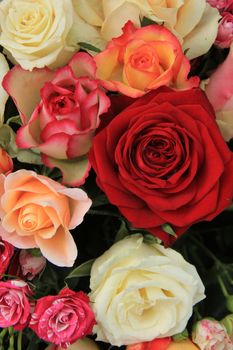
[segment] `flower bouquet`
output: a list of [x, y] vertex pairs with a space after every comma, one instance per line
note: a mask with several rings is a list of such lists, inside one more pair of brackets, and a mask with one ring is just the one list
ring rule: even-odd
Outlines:
[[0, 5], [0, 246], [0, 350], [61, 350], [233, 350], [233, 222], [232, 218], [233, 179], [233, 0], [1, 0]]

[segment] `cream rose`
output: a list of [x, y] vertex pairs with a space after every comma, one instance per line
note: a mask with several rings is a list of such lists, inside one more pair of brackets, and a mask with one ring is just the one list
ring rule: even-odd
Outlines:
[[0, 4], [0, 26], [1, 28], [0, 43], [4, 48], [10, 60], [14, 63], [19, 63], [25, 69], [31, 70], [35, 67], [42, 68], [40, 67], [49, 66], [53, 68], [64, 65], [70, 58], [77, 47], [77, 42], [73, 36], [72, 28], [74, 20], [74, 13], [72, 0], [3, 0]]
[[142, 235], [133, 235], [115, 244], [94, 262], [91, 272], [90, 286], [91, 290], [90, 298], [97, 323], [94, 329], [97, 334], [97, 339], [108, 342], [117, 346], [132, 344], [151, 340], [158, 337], [167, 337], [183, 331], [192, 313], [192, 306], [204, 298], [204, 287], [194, 266], [185, 261], [181, 255], [172, 249], [166, 249], [158, 244], [148, 245], [144, 243]]
[[[207, 52], [214, 42], [217, 35], [218, 25], [218, 21], [220, 17], [218, 10], [212, 7], [204, 0], [117, 0], [93, 0], [89, 1], [83, 0], [78, 0], [75, 5], [75, 9], [78, 16], [90, 27], [99, 28], [99, 36], [106, 41], [110, 41], [114, 37], [121, 35], [121, 29], [126, 22], [130, 19], [136, 26], [140, 26], [140, 21], [144, 16], [158, 23], [162, 23], [176, 35], [182, 44], [184, 50], [188, 49], [187, 55], [189, 59], [197, 57]], [[91, 34], [88, 41], [92, 43], [98, 45], [96, 35]]]
[[0, 53], [0, 126], [2, 125], [4, 121], [4, 117], [5, 105], [8, 98], [8, 93], [3, 89], [2, 85], [2, 81], [4, 77], [9, 70], [9, 67], [7, 62], [3, 54]]

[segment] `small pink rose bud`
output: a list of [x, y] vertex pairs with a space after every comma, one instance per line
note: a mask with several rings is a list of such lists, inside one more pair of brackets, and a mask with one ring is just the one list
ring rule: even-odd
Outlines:
[[221, 14], [223, 16], [219, 24], [217, 37], [215, 41], [215, 44], [221, 48], [229, 48], [233, 39], [233, 16], [232, 14], [228, 12], [225, 12]]
[[226, 331], [225, 327], [218, 322], [218, 321], [210, 319], [204, 319], [198, 322], [197, 322], [195, 330], [192, 335], [192, 339], [194, 343], [198, 345], [201, 350], [217, 350], [221, 349], [228, 350], [232, 350], [233, 348], [233, 344], [229, 336]]
[[24, 249], [20, 251], [19, 257], [19, 261], [21, 268], [23, 276], [27, 278], [29, 280], [31, 280], [45, 268], [46, 263], [46, 259], [42, 256], [35, 256], [28, 250], [24, 250]]

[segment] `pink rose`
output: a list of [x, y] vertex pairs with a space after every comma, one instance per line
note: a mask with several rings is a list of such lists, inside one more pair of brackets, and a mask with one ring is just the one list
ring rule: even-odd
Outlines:
[[40, 298], [37, 302], [29, 327], [35, 331], [39, 338], [52, 343], [63, 347], [67, 347], [78, 339], [92, 333], [92, 329], [95, 323], [94, 315], [89, 305], [89, 298], [84, 292], [75, 292], [65, 287], [57, 296], [47, 296]]
[[28, 279], [29, 280], [31, 280], [45, 268], [46, 263], [46, 259], [42, 256], [34, 256], [27, 250], [21, 250], [19, 256], [19, 261], [22, 273], [22, 275]]
[[[68, 65], [54, 71], [47, 69], [35, 69], [31, 72], [25, 70], [19, 66], [15, 66], [4, 78], [3, 86], [16, 103], [24, 125], [18, 130], [16, 140], [18, 147], [23, 148], [35, 148], [40, 150], [42, 161], [47, 167], [52, 168], [56, 167], [61, 170], [63, 177], [63, 183], [73, 186], [78, 186], [84, 182], [90, 168], [90, 165], [86, 156], [92, 144], [92, 138], [100, 121], [99, 117], [102, 113], [106, 112], [110, 104], [109, 98], [105, 94], [95, 78], [96, 66], [92, 57], [86, 53], [78, 53], [73, 56]], [[30, 98], [25, 98], [25, 96], [30, 96]]]
[[14, 246], [9, 243], [1, 239], [0, 240], [0, 276], [5, 273], [5, 272], [7, 269], [12, 256], [13, 256], [14, 250]]
[[31, 290], [25, 282], [20, 280], [13, 280], [5, 282], [0, 282], [0, 327], [3, 328], [13, 326], [15, 330], [22, 330], [28, 325], [30, 317], [30, 303], [27, 297], [32, 295]]
[[233, 39], [233, 16], [232, 14], [228, 12], [224, 12], [222, 15], [223, 16], [219, 24], [217, 37], [215, 41], [215, 44], [219, 46], [221, 48], [226, 48], [230, 47], [231, 43]]
[[194, 343], [198, 345], [201, 350], [232, 350], [233, 348], [233, 344], [228, 335], [225, 329], [218, 321], [214, 320], [206, 319], [202, 319], [204, 320], [199, 321], [196, 325], [195, 331], [193, 332], [192, 339]]
[[208, 3], [213, 7], [217, 8], [219, 10], [225, 10], [230, 7], [232, 6], [233, 2], [233, 0], [207, 0]]
[[233, 137], [233, 45], [231, 45], [229, 54], [225, 60], [216, 70], [210, 77], [209, 81], [205, 87], [205, 91], [209, 100], [211, 103], [216, 113], [216, 118], [222, 134], [225, 140], [228, 141]]
[[51, 262], [59, 266], [72, 266], [77, 256], [77, 248], [73, 238], [69, 230], [73, 229], [81, 223], [85, 214], [89, 209], [91, 205], [91, 201], [83, 190], [76, 188], [68, 188], [49, 178], [38, 174], [32, 171], [22, 169], [5, 176], [0, 174], [0, 206], [1, 234], [2, 238], [17, 247], [22, 249], [35, 248], [40, 248], [42, 254]]

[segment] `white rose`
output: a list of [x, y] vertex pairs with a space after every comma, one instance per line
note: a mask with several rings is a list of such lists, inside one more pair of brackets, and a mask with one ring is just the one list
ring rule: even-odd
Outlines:
[[25, 69], [31, 70], [35, 67], [40, 68], [46, 66], [53, 68], [64, 65], [71, 57], [77, 47], [75, 39], [70, 35], [73, 23], [74, 12], [72, 0], [3, 0], [0, 4], [0, 24], [1, 30], [0, 39], [0, 43], [4, 48], [10, 60], [14, 63], [19, 63]]
[[0, 126], [2, 125], [4, 121], [4, 117], [5, 105], [8, 98], [9, 97], [5, 90], [3, 89], [2, 84], [1, 84], [4, 77], [9, 70], [9, 67], [7, 62], [3, 54], [0, 53]]
[[[218, 25], [218, 20], [221, 18], [217, 9], [213, 8], [204, 0], [175, 0], [171, 1], [163, 0], [80, 0], [76, 2], [75, 9], [77, 14], [86, 24], [90, 28], [99, 28], [99, 36], [103, 38], [105, 42], [110, 40], [114, 37], [118, 36], [122, 33], [121, 28], [130, 19], [136, 26], [140, 26], [140, 18], [146, 17], [149, 18], [157, 23], [162, 24], [172, 31], [178, 38], [183, 46], [183, 50], [188, 49], [187, 54], [189, 59], [197, 57], [207, 52], [214, 42], [217, 35]], [[96, 34], [89, 35], [89, 42], [96, 46], [98, 42]]]
[[192, 314], [192, 306], [204, 298], [204, 287], [194, 266], [185, 261], [181, 255], [172, 249], [166, 249], [158, 244], [148, 245], [144, 243], [142, 235], [133, 235], [115, 244], [94, 262], [91, 272], [90, 286], [91, 290], [90, 296], [97, 323], [95, 330], [98, 340], [105, 341], [117, 346], [126, 345], [151, 340], [155, 338], [171, 336], [184, 330], [188, 320]]

